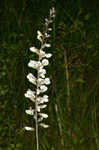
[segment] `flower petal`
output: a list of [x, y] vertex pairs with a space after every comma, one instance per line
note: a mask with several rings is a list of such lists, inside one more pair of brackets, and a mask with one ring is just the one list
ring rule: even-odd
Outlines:
[[38, 104], [42, 104], [46, 102], [48, 102], [48, 97], [49, 96], [45, 95], [42, 97], [37, 97], [37, 100]]
[[52, 55], [53, 54], [49, 53], [45, 55], [47, 59], [48, 58], [52, 57]]
[[44, 78], [45, 78], [46, 70], [41, 67], [40, 67], [38, 71], [38, 73], [39, 77]]
[[25, 130], [30, 131], [34, 131], [34, 128], [26, 126], [25, 129]]
[[46, 43], [45, 46], [47, 47], [51, 47], [51, 45]]
[[29, 89], [28, 90], [25, 94], [24, 93], [25, 97], [26, 97], [33, 101], [34, 103], [35, 101], [35, 92]]
[[39, 125], [45, 128], [48, 128], [49, 126], [49, 125], [42, 123], [39, 124]]
[[46, 91], [47, 91], [48, 88], [44, 85], [41, 85], [40, 88], [42, 93]]
[[38, 49], [34, 47], [30, 47], [30, 51], [32, 52], [36, 52], [34, 53], [39, 54], [39, 50]]
[[38, 29], [37, 34], [37, 38], [40, 42], [44, 42], [43, 41], [42, 39], [43, 35]]
[[33, 75], [31, 74], [33, 73], [29, 73], [27, 76], [27, 79], [32, 83], [35, 85], [36, 85], [36, 80], [37, 80], [35, 76]]
[[52, 28], [48, 28], [49, 31], [52, 31]]
[[43, 59], [42, 61], [42, 65], [45, 66], [46, 66], [50, 63], [49, 62], [47, 59]]
[[40, 122], [45, 118], [42, 117], [41, 116], [38, 120], [38, 122]]
[[39, 78], [37, 81], [39, 87], [44, 84], [47, 85], [51, 84], [50, 83], [50, 79], [48, 78], [44, 78], [46, 79]]
[[48, 118], [48, 115], [43, 113], [39, 113], [40, 116], [44, 118]]
[[30, 60], [30, 62], [28, 64], [29, 67], [33, 67], [31, 68], [37, 69], [42, 66], [41, 62], [39, 61]]
[[42, 36], [44, 35], [38, 30], [37, 31], [37, 35]]
[[34, 110], [33, 109], [29, 109], [24, 111], [29, 115], [34, 115]]
[[45, 82], [43, 82], [47, 85], [51, 84], [50, 83], [50, 79], [49, 78], [45, 78]]
[[41, 108], [42, 109], [46, 107], [48, 105], [39, 105], [38, 107], [38, 111], [39, 113]]

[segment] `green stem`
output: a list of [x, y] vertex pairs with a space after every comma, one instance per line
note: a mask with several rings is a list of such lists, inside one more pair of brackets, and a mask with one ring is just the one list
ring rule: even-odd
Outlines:
[[36, 138], [37, 146], [37, 150], [39, 150], [39, 146], [38, 133], [38, 124], [37, 115], [37, 111], [36, 113]]
[[[37, 100], [37, 92], [36, 90], [36, 94], [35, 105], [35, 116], [36, 130], [36, 138], [37, 150], [39, 150], [39, 144], [38, 131], [38, 116], [37, 109], [38, 105]], [[39, 77], [38, 70], [37, 73], [37, 81], [38, 81]], [[38, 82], [35, 82], [37, 83], [37, 90], [38, 88]], [[39, 59], [40, 61], [40, 58]]]
[[55, 105], [55, 109], [57, 117], [57, 118], [59, 129], [60, 134], [61, 138], [61, 145], [63, 150], [64, 150], [64, 142], [62, 136], [63, 138], [62, 128], [61, 123], [59, 122], [61, 122], [58, 111], [58, 107], [56, 103]]
[[67, 90], [67, 107], [70, 111], [70, 89], [69, 76], [68, 64], [67, 55], [66, 49], [64, 47], [64, 58], [65, 68], [66, 76]]
[[[35, 107], [35, 117], [36, 129], [36, 140], [37, 146], [37, 150], [39, 150], [39, 145], [38, 132], [38, 120], [37, 107], [38, 107], [37, 100], [37, 92], [36, 94]], [[37, 86], [38, 88], [38, 85]]]

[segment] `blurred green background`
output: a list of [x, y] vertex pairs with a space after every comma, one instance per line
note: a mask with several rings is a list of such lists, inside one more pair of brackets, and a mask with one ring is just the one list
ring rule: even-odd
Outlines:
[[26, 108], [30, 105], [30, 101], [24, 97], [24, 93], [32, 85], [27, 81], [26, 76], [30, 70], [27, 65], [30, 59], [35, 59], [35, 55], [29, 51], [29, 46], [34, 46], [38, 47], [38, 42], [36, 38], [37, 30], [43, 31], [44, 27], [44, 20], [49, 14], [49, 10], [53, 5], [56, 10], [56, 17], [54, 22], [51, 26], [53, 30], [48, 42], [52, 44], [51, 48], [45, 50], [48, 52], [52, 52], [53, 56], [50, 60], [50, 64], [47, 69], [47, 76], [51, 78], [51, 84], [47, 93], [49, 96], [49, 100], [48, 107], [46, 111], [50, 117], [44, 121], [50, 125], [50, 129], [45, 129], [39, 128], [39, 136], [40, 150], [99, 150], [99, 31], [99, 0], [90, 0], [35, 0], [2, 0], [0, 3], [0, 150], [36, 150], [35, 132], [27, 132], [22, 129], [27, 125], [32, 125], [32, 119], [24, 113]]

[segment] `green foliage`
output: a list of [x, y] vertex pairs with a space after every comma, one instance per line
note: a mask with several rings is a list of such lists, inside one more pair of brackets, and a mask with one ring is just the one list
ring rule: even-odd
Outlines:
[[[47, 121], [50, 126], [48, 130], [39, 129], [40, 150], [66, 150], [64, 149], [73, 150], [99, 150], [99, 120], [98, 116], [99, 110], [99, 104], [98, 100], [99, 94], [99, 53], [98, 46], [99, 41], [98, 26], [99, 26], [97, 2], [84, 1], [83, 3], [80, 1], [53, 0], [49, 1], [43, 0], [17, 1], [19, 0], [9, 1], [5, 0], [0, 2], [0, 72], [0, 150], [36, 150], [35, 137], [35, 133], [28, 133], [23, 129], [26, 124], [32, 124], [31, 120], [26, 117], [25, 110], [29, 102], [24, 98], [24, 94], [29, 85], [26, 77], [28, 70], [27, 63], [30, 58], [34, 59], [34, 55], [30, 56], [29, 47], [31, 46], [39, 44], [36, 39], [36, 33], [37, 29], [42, 31], [44, 27], [44, 19], [47, 15], [49, 10], [52, 6], [56, 6], [56, 16], [55, 23], [53, 23], [53, 29], [50, 41], [53, 44], [50, 50], [53, 55], [48, 74], [53, 82], [49, 88], [49, 104], [48, 109], [49, 117]], [[68, 96], [68, 90], [66, 76], [66, 68], [64, 60], [64, 49], [66, 49], [67, 62], [69, 75], [70, 95]], [[70, 109], [68, 109], [67, 103], [68, 99]], [[56, 103], [58, 110], [54, 108]]]

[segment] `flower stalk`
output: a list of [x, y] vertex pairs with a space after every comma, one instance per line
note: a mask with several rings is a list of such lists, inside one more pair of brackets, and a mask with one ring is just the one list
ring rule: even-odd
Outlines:
[[46, 69], [44, 67], [48, 66], [49, 62], [48, 59], [53, 55], [50, 53], [45, 53], [44, 49], [47, 48], [49, 48], [51, 45], [47, 43], [46, 42], [48, 37], [50, 37], [49, 32], [53, 29], [49, 28], [49, 24], [53, 22], [53, 18], [55, 17], [55, 9], [53, 8], [51, 9], [50, 10], [50, 14], [48, 20], [46, 17], [45, 22], [45, 32], [43, 33], [41, 33], [38, 29], [37, 34], [37, 38], [40, 42], [40, 49], [38, 49], [35, 47], [30, 47], [30, 51], [37, 54], [38, 56], [38, 61], [32, 60], [29, 61], [28, 66], [29, 67], [37, 70], [37, 77], [36, 77], [31, 73], [30, 72], [27, 76], [27, 80], [28, 78], [29, 82], [36, 86], [35, 92], [30, 89], [29, 88], [25, 94], [25, 97], [29, 98], [35, 104], [34, 108], [30, 106], [31, 107], [27, 110], [25, 112], [29, 115], [33, 116], [33, 119], [35, 119], [35, 128], [26, 126], [25, 129], [28, 131], [34, 131], [35, 129], [36, 137], [37, 150], [39, 150], [39, 146], [38, 131], [39, 126], [46, 128], [47, 128], [50, 126], [42, 122], [45, 118], [48, 118], [48, 115], [44, 113], [41, 112], [42, 109], [46, 108], [46, 106], [48, 105], [44, 104], [48, 102], [48, 95], [44, 95], [42, 94], [48, 90], [47, 85], [51, 84], [50, 83], [50, 79], [45, 77], [46, 73]]

